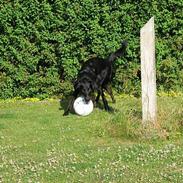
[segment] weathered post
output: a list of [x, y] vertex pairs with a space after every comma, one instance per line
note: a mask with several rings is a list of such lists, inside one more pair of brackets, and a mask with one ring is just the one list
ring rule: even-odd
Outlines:
[[148, 123], [148, 122], [155, 123], [157, 120], [157, 109], [156, 88], [156, 78], [155, 57], [155, 40], [154, 21], [154, 17], [152, 17], [144, 26], [141, 30], [140, 33], [140, 37], [141, 57], [141, 76], [142, 96], [142, 120], [144, 125]]

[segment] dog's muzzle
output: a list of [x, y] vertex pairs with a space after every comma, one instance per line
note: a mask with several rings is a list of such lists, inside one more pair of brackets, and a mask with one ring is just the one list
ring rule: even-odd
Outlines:
[[90, 97], [85, 97], [85, 101], [87, 104], [90, 100]]

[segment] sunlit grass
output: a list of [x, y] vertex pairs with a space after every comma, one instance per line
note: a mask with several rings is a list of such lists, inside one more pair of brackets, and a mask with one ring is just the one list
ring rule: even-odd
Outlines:
[[90, 116], [82, 117], [72, 114], [63, 118], [63, 110], [60, 110], [60, 104], [58, 100], [50, 100], [38, 101], [35, 99], [21, 101], [23, 100], [6, 101], [0, 102], [0, 182], [48, 182], [52, 183], [61, 182], [92, 182], [129, 182], [134, 183], [161, 182], [181, 182], [183, 179], [183, 142], [182, 138], [183, 132], [183, 101], [182, 96], [173, 97], [167, 96], [162, 96], [158, 98], [158, 125], [151, 130], [145, 129], [141, 125], [141, 100], [133, 97], [122, 96], [117, 98], [117, 104], [110, 103], [114, 110], [114, 113], [108, 113], [100, 109], [96, 108]]

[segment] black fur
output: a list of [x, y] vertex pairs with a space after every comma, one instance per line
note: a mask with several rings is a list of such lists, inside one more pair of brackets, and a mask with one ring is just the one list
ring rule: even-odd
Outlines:
[[109, 111], [110, 107], [109, 109], [108, 103], [104, 94], [104, 90], [108, 92], [112, 99], [114, 103], [114, 98], [110, 84], [112, 80], [113, 69], [112, 68], [112, 64], [115, 59], [123, 55], [125, 51], [127, 46], [127, 42], [123, 40], [121, 47], [116, 51], [114, 53], [110, 54], [110, 56], [105, 59], [100, 58], [96, 57], [97, 58], [92, 58], [85, 62], [81, 69], [79, 73], [76, 81], [74, 85], [74, 91], [71, 99], [63, 115], [67, 115], [71, 109], [72, 106], [74, 101], [77, 97], [81, 95], [84, 96], [86, 102], [89, 102], [95, 92], [97, 92], [96, 102], [98, 102], [100, 96], [102, 96], [102, 98], [105, 110]]

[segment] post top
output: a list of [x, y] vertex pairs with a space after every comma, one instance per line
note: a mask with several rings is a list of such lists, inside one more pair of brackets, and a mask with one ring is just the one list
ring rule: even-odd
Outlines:
[[148, 30], [154, 29], [154, 17], [155, 16], [151, 17], [147, 23], [141, 28], [141, 32], [143, 32], [145, 28], [146, 29], [150, 29]]

